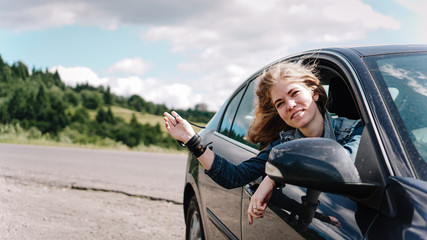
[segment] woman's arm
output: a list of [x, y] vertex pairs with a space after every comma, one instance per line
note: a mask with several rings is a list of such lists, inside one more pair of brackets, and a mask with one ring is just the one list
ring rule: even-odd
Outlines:
[[266, 176], [261, 183], [255, 192], [252, 196], [248, 207], [248, 216], [249, 224], [253, 224], [253, 218], [262, 218], [263, 214], [272, 195], [273, 190], [275, 185], [275, 181], [269, 178], [269, 176]]
[[350, 135], [349, 136], [348, 140], [342, 145], [348, 152], [352, 160], [355, 161], [357, 151], [360, 143], [361, 137], [364, 127], [364, 126], [360, 120], [355, 127], [354, 125], [354, 127]]
[[[256, 156], [243, 162], [238, 165], [235, 165], [229, 162], [224, 158], [216, 154], [207, 147], [205, 152], [197, 158], [198, 160], [206, 170], [205, 173], [217, 183], [223, 187], [228, 189], [240, 187], [258, 178], [264, 174], [265, 164], [272, 146], [271, 144], [268, 148], [263, 150]], [[179, 116], [176, 112], [172, 112], [172, 115], [168, 113], [164, 113], [165, 124], [166, 128], [173, 138], [184, 143], [186, 143], [196, 134], [188, 122]]]
[[[164, 114], [165, 127], [172, 137], [181, 142], [185, 144], [196, 134], [190, 124], [177, 113], [173, 110], [170, 114], [166, 112]], [[206, 148], [206, 151], [200, 156], [198, 158], [199, 161], [206, 170], [210, 170], [214, 160], [214, 153], [208, 148]]]

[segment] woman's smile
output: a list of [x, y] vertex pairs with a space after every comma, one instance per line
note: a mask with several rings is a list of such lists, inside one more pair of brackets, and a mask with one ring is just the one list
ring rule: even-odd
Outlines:
[[291, 115], [291, 120], [292, 120], [297, 117], [301, 115], [301, 112], [302, 114], [304, 110], [303, 109], [299, 109], [301, 110], [298, 110]]

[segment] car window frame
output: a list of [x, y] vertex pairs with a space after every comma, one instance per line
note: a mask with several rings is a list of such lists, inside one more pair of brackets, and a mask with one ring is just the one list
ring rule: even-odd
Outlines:
[[[225, 108], [221, 116], [217, 130], [218, 133], [223, 135], [229, 137], [234, 121], [235, 117], [236, 117], [237, 109], [239, 109], [239, 107], [244, 96], [247, 88], [247, 82], [245, 82], [242, 86], [237, 89], [228, 100]], [[230, 124], [227, 133], [223, 132], [222, 129], [226, 115], [229, 113], [230, 107], [234, 100], [237, 100], [236, 109], [234, 112], [232, 112]], [[241, 92], [242, 94], [240, 97], [240, 99], [236, 99]]]
[[[255, 97], [256, 97], [254, 92], [255, 88], [255, 83], [256, 79], [252, 79], [248, 81], [245, 88], [244, 93], [236, 110], [228, 137], [244, 144], [250, 147], [252, 147], [256, 149], [259, 149], [259, 144], [255, 144], [251, 143], [248, 139], [240, 138], [239, 138], [232, 136], [233, 130], [234, 129], [236, 129], [236, 121], [239, 116], [243, 107], [246, 108], [250, 105], [251, 110], [254, 114], [255, 107], [254, 102]], [[251, 101], [249, 102], [244, 100], [247, 100], [248, 94], [252, 95]], [[249, 128], [243, 130], [245, 130], [245, 135], [247, 138], [247, 136]]]
[[225, 104], [223, 109], [220, 114], [217, 126], [215, 130], [214, 135], [229, 142], [234, 145], [239, 147], [255, 155], [259, 154], [259, 150], [256, 146], [238, 141], [230, 136], [230, 131], [226, 134], [222, 133], [220, 130], [225, 116], [230, 104], [234, 97], [238, 95], [240, 91], [244, 91], [244, 93], [239, 100], [239, 102], [235, 112], [234, 111], [233, 120], [231, 126], [232, 129], [237, 112], [241, 105], [243, 99], [247, 91], [249, 86], [252, 81], [256, 81], [256, 79], [260, 72], [261, 72], [267, 67], [264, 67], [259, 71], [255, 73], [250, 77], [243, 82], [233, 93], [227, 100]]

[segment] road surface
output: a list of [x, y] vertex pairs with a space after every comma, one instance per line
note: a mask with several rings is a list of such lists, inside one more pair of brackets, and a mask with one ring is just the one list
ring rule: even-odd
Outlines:
[[182, 194], [184, 183], [186, 158], [186, 154], [161, 154], [123, 151], [97, 150], [74, 148], [0, 144], [0, 239], [183, 239], [185, 230], [182, 206]]

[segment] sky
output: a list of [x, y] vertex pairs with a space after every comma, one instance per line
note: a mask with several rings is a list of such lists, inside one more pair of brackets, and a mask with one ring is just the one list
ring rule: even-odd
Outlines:
[[58, 71], [63, 81], [70, 86], [86, 83], [96, 86], [109, 86], [113, 93], [123, 96], [139, 95], [146, 100], [175, 109], [193, 108], [196, 104], [205, 103], [210, 111], [216, 111], [240, 84], [260, 68], [278, 59], [301, 51], [324, 47], [386, 44], [427, 43], [427, 15], [423, 14], [427, 6], [427, 1], [422, 0], [214, 0], [20, 0], [0, 0], [0, 57], [10, 65], [20, 60], [31, 69]]

